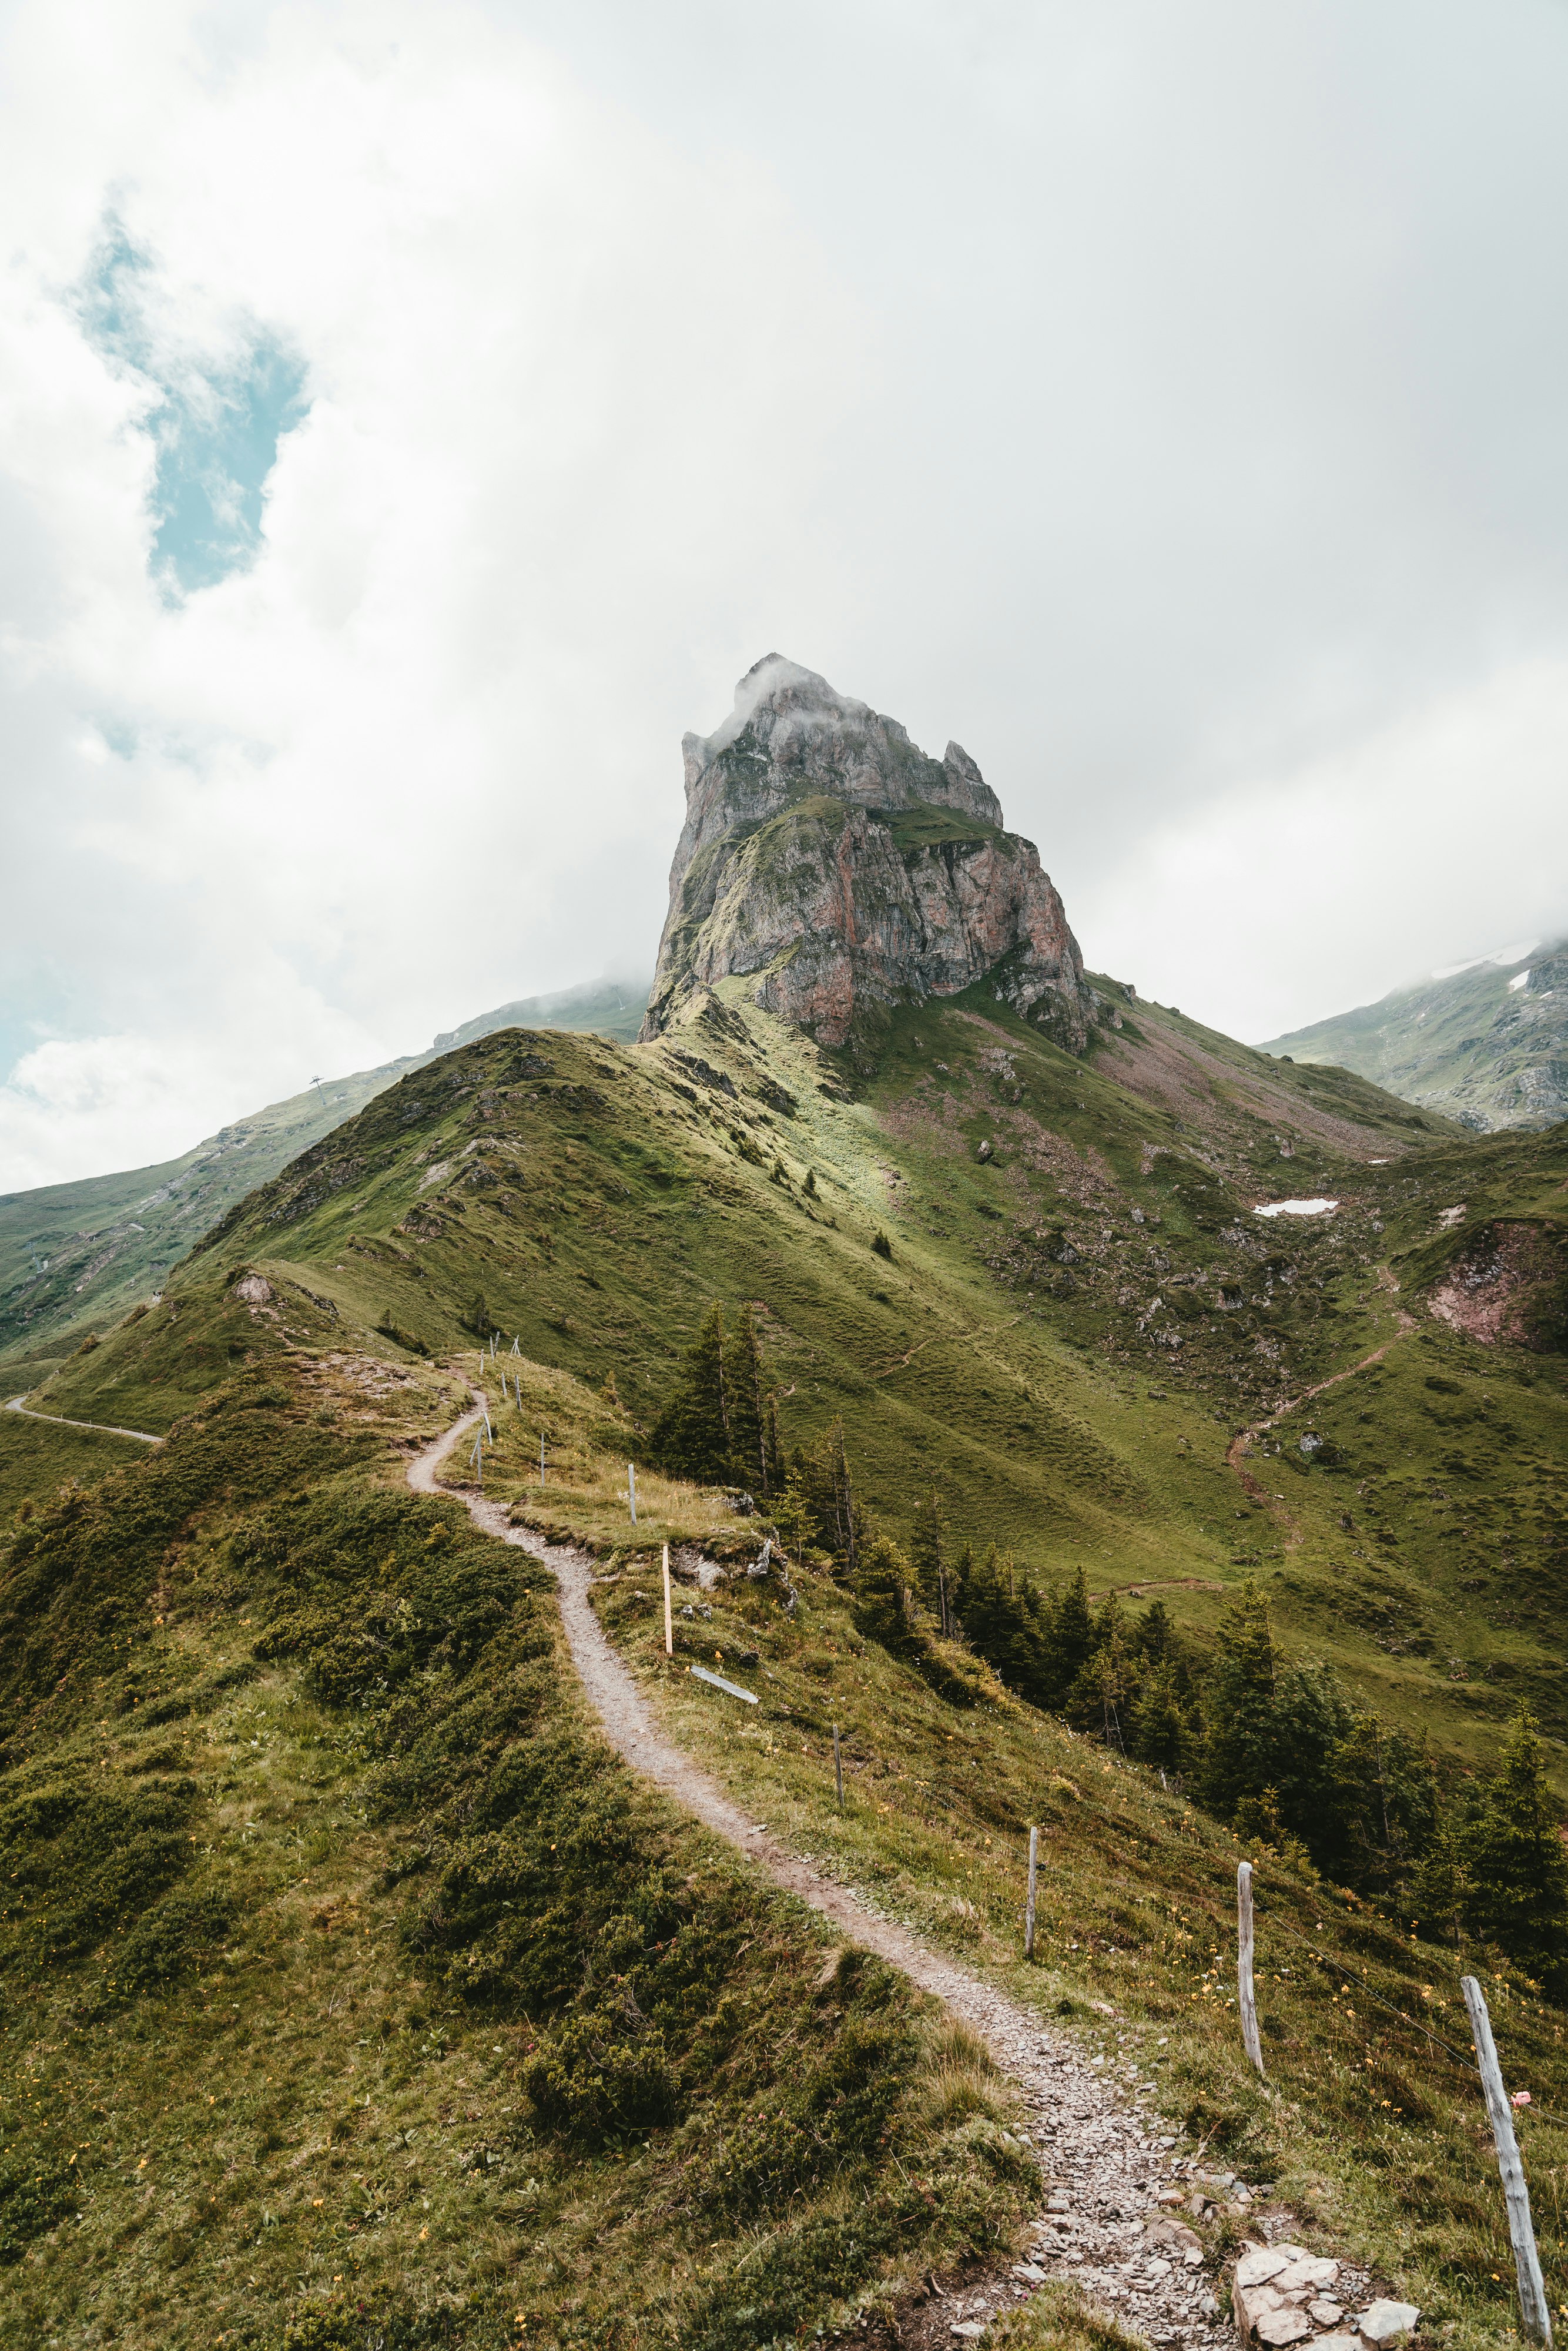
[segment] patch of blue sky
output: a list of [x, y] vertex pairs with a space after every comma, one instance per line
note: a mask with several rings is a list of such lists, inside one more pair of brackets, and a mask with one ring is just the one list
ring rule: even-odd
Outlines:
[[95, 346], [149, 381], [157, 395], [143, 423], [157, 449], [152, 498], [153, 576], [171, 601], [221, 580], [251, 563], [260, 544], [266, 488], [282, 439], [308, 413], [305, 367], [280, 338], [254, 321], [232, 323], [221, 356], [193, 350], [166, 326], [152, 258], [112, 219], [78, 297], [84, 329]]

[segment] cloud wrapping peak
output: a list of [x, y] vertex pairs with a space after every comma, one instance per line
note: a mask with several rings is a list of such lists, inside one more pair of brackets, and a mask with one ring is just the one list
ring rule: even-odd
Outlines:
[[681, 807], [680, 736], [763, 645], [787, 645], [923, 742], [960, 736], [1056, 877], [1088, 957], [1229, 1028], [1264, 1035], [1370, 997], [1484, 940], [1564, 928], [1568, 578], [1568, 326], [1546, 300], [1568, 189], [1568, 21], [1525, 0], [1260, 10], [1242, 0], [1064, 0], [1046, 10], [798, 0], [789, 23], [718, 0], [462, 0], [435, 11], [406, 0], [13, 0], [0, 40], [0, 745], [9, 855], [0, 941], [0, 1182], [24, 1184], [172, 1151], [322, 1068], [376, 1062], [493, 1005], [653, 950]]

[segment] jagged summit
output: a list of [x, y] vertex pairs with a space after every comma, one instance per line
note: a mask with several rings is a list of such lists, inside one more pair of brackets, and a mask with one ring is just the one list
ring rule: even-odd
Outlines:
[[690, 990], [728, 975], [755, 975], [754, 998], [830, 1045], [841, 1045], [878, 1006], [958, 992], [982, 979], [1074, 1050], [1083, 1045], [1093, 1002], [1063, 909], [1032, 844], [1004, 830], [1000, 804], [972, 758], [953, 741], [938, 761], [912, 742], [904, 727], [778, 653], [768, 654], [738, 681], [733, 711], [712, 735], [684, 737], [687, 814], [672, 866], [670, 904], [643, 1036], [657, 1036]]

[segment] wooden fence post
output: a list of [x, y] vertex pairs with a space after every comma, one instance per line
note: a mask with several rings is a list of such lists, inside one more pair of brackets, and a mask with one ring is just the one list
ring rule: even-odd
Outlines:
[[839, 1725], [835, 1722], [832, 1726], [833, 1751], [838, 1810], [843, 1812], [843, 1789]]
[[1549, 2346], [1552, 2340], [1551, 2318], [1531, 2223], [1529, 2195], [1512, 2121], [1512, 2112], [1500, 2071], [1484, 1996], [1475, 1977], [1464, 1976], [1460, 1981], [1471, 2026], [1488, 2112], [1494, 2136], [1517, 2273], [1523, 2331], [1535, 2341]]
[[1242, 2035], [1247, 2054], [1261, 2076], [1266, 2078], [1256, 2011], [1253, 1975], [1252, 1865], [1244, 1860], [1238, 1868], [1239, 1929], [1238, 1981]]
[[664, 1620], [664, 1633], [666, 1655], [673, 1657], [673, 1620], [671, 1582], [669, 1558], [669, 1546], [666, 1541], [663, 1546], [663, 1588]]
[[1024, 1938], [1024, 1957], [1031, 1960], [1034, 1955], [1037, 1907], [1037, 1876], [1039, 1830], [1037, 1825], [1031, 1825], [1029, 1834], [1028, 1876]]

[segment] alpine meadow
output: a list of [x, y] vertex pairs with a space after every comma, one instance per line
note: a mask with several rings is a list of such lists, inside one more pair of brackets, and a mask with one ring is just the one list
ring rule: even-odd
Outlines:
[[[1515, 2256], [1459, 1978], [1482, 1985], [1514, 2111], [1550, 2305], [1568, 2304], [1568, 1127], [1468, 1125], [1340, 1067], [1254, 1051], [1084, 965], [1059, 893], [961, 746], [930, 757], [893, 721], [774, 654], [743, 678], [729, 718], [685, 744], [687, 815], [642, 1034], [487, 1018], [431, 1054], [358, 1080], [349, 1110], [252, 1186], [212, 1170], [205, 1229], [165, 1272], [125, 1259], [101, 1312], [21, 1265], [52, 1216], [71, 1270], [94, 1260], [88, 1210], [18, 1195], [0, 1438], [0, 2345], [313, 2351], [989, 2343], [1104, 2351], [1158, 2345], [1500, 2346], [1516, 2333]], [[1260, 2069], [1238, 2014], [1238, 1868], [1252, 1864]]]

